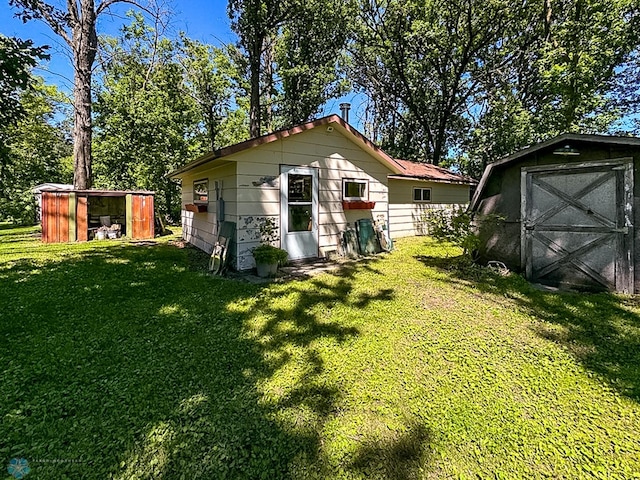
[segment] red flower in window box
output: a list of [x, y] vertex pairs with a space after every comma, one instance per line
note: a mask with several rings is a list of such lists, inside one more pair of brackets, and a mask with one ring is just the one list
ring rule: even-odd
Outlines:
[[186, 204], [185, 206], [185, 210], [196, 213], [200, 213], [207, 212], [207, 205], [206, 203], [204, 204]]
[[344, 210], [372, 210], [375, 206], [375, 202], [371, 201], [367, 201], [355, 200], [349, 201], [343, 200], [342, 204]]

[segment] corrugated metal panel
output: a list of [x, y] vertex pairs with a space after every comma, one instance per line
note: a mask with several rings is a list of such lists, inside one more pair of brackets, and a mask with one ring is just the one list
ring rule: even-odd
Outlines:
[[43, 192], [42, 197], [42, 240], [47, 243], [61, 242], [65, 242], [69, 241], [69, 198], [68, 193], [59, 193]]
[[81, 196], [83, 197], [77, 197], [76, 214], [77, 238], [78, 241], [88, 241], [88, 201], [87, 197]]
[[132, 197], [132, 230], [131, 237], [135, 239], [139, 239], [154, 238], [154, 213], [153, 196], [147, 195], [134, 195]]

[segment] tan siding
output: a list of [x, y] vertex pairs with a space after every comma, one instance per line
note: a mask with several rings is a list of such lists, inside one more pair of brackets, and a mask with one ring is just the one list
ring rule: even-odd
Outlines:
[[[237, 223], [235, 250], [236, 268], [243, 269], [254, 267], [251, 251], [260, 242], [259, 219], [270, 215], [280, 226], [280, 165], [310, 166], [318, 169], [319, 187], [319, 246], [321, 256], [340, 248], [340, 233], [360, 219], [369, 218], [374, 221], [389, 214], [390, 234], [395, 237], [424, 234], [421, 218], [424, 211], [431, 208], [449, 208], [454, 205], [469, 203], [469, 186], [417, 181], [386, 180], [391, 171], [359, 146], [337, 131], [329, 132], [322, 127], [232, 155], [219, 166], [212, 167], [205, 165], [196, 169], [183, 178], [183, 204], [193, 202], [193, 180], [209, 178], [211, 189], [215, 180], [222, 180], [225, 203], [225, 219]], [[183, 211], [183, 230], [185, 239], [206, 251], [211, 251], [216, 237], [216, 205], [212, 195], [207, 213], [199, 214]], [[373, 210], [342, 210], [342, 182], [343, 178], [368, 179], [369, 200], [376, 202]], [[422, 204], [413, 202], [413, 187], [432, 188], [432, 202]]]
[[[426, 234], [427, 230], [423, 220], [424, 212], [431, 209], [452, 208], [459, 206], [466, 206], [469, 202], [469, 186], [408, 180], [393, 180], [389, 181], [389, 216], [390, 234], [393, 239], [407, 236], [422, 235]], [[431, 202], [413, 202], [413, 187], [418, 188], [431, 188]]]
[[423, 220], [423, 214], [429, 210], [438, 209], [451, 209], [459, 207], [466, 207], [468, 204], [398, 204], [390, 205], [389, 214], [390, 233], [392, 238], [398, 238], [407, 236], [424, 235], [428, 233], [427, 228]]
[[431, 203], [436, 204], [462, 204], [469, 203], [469, 185], [448, 184], [442, 183], [414, 181], [410, 180], [397, 180], [391, 179], [389, 182], [389, 201], [393, 204], [406, 204], [413, 203], [413, 188], [431, 188]]
[[[227, 162], [223, 165], [207, 168], [202, 167], [182, 177], [182, 225], [183, 239], [208, 253], [212, 251], [217, 238], [217, 204], [215, 198], [214, 181], [222, 181], [222, 197], [225, 202], [225, 220], [235, 222], [237, 213], [235, 164]], [[193, 203], [193, 181], [204, 179], [209, 179], [209, 200], [207, 212], [197, 213], [186, 211], [184, 205]]]
[[[323, 127], [243, 152], [233, 156], [238, 166], [237, 212], [239, 220], [239, 239], [237, 251], [239, 269], [254, 267], [251, 249], [259, 244], [259, 231], [256, 225], [251, 223], [245, 225], [244, 219], [251, 216], [258, 217], [270, 216], [277, 217], [276, 224], [280, 225], [280, 165], [310, 166], [318, 169], [319, 189], [319, 249], [321, 255], [339, 249], [340, 234], [347, 226], [362, 218], [374, 219], [379, 215], [386, 217], [388, 196], [387, 175], [393, 173], [365, 151], [336, 131], [329, 133]], [[369, 179], [369, 199], [376, 202], [375, 210], [343, 210], [342, 203], [342, 178]]]
[[280, 188], [253, 187], [255, 188], [241, 188], [238, 193], [237, 199], [239, 203], [260, 203], [264, 202], [269, 203], [279, 203], [280, 199]]

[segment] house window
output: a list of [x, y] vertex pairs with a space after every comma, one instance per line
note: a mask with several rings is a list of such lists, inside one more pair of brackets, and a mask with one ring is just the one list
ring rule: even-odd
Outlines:
[[429, 188], [413, 188], [413, 198], [414, 202], [430, 202], [431, 200], [431, 189]]
[[354, 179], [343, 179], [343, 200], [368, 200], [368, 180]]
[[205, 180], [200, 180], [194, 181], [193, 187], [194, 203], [196, 202], [200, 203], [204, 203], [208, 202], [209, 189], [208, 188], [208, 179], [203, 179]]

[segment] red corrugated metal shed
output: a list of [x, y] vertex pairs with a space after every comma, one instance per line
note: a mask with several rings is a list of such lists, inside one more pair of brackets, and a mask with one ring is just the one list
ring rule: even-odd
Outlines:
[[100, 226], [100, 217], [109, 217], [115, 223], [120, 223], [125, 236], [135, 239], [154, 238], [154, 192], [144, 191], [86, 190], [75, 190], [62, 192], [42, 190], [42, 241], [48, 243], [74, 241], [85, 241], [91, 238], [91, 233]]

